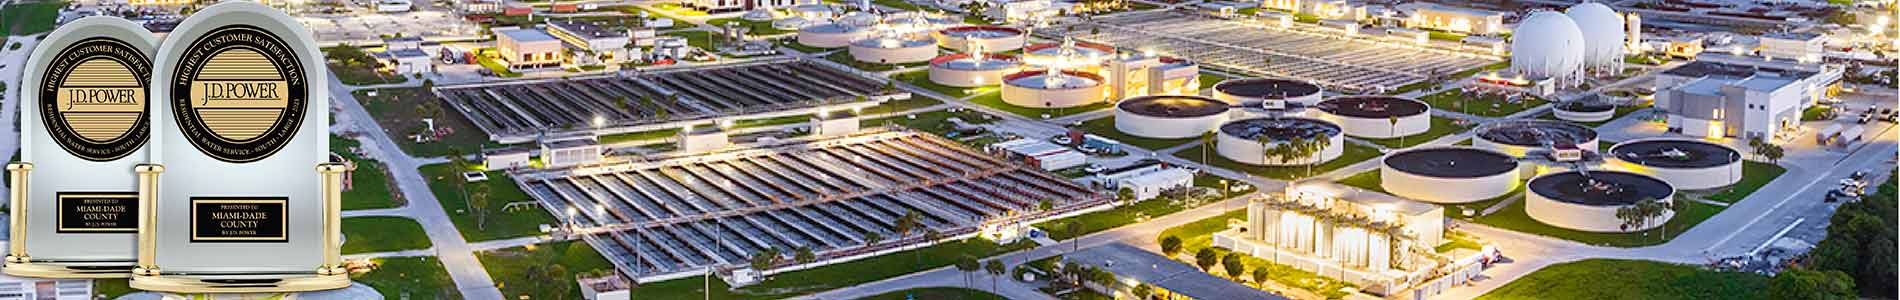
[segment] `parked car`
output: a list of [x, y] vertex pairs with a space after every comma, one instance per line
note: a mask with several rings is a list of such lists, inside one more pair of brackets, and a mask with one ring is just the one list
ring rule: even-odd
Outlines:
[[1091, 164], [1083, 170], [1089, 173], [1100, 173], [1108, 168], [1104, 166], [1099, 164]]
[[1841, 189], [1833, 189], [1829, 191], [1824, 199], [1825, 202], [1835, 202], [1845, 200], [1851, 202], [1857, 200], [1859, 196], [1858, 193], [1854, 193], [1853, 191], [1848, 191]]
[[1054, 143], [1062, 145], [1068, 145], [1074, 142], [1071, 138], [1065, 135], [1060, 135], [1053, 137], [1051, 141]]

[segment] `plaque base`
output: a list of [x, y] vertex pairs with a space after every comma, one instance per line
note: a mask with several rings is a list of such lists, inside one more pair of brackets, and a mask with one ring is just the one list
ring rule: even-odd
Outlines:
[[148, 275], [131, 276], [130, 287], [141, 290], [180, 293], [251, 293], [296, 292], [338, 289], [350, 286], [351, 282], [345, 272], [327, 275], [313, 274], [278, 275]]
[[27, 261], [15, 262], [9, 259], [0, 270], [8, 275], [25, 277], [50, 278], [126, 278], [131, 275], [130, 270], [134, 267], [135, 261], [72, 262], [41, 262]]

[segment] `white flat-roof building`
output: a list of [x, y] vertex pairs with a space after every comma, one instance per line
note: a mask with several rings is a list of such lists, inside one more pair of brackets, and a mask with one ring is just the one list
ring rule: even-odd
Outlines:
[[460, 0], [454, 3], [455, 8], [465, 14], [491, 14], [500, 13], [502, 9], [501, 1], [495, 0]]
[[1198, 64], [1184, 59], [1142, 54], [1132, 54], [1110, 60], [1108, 65], [1110, 89], [1108, 99], [1123, 99], [1131, 97], [1154, 95], [1198, 95], [1200, 86]]
[[541, 157], [545, 166], [552, 168], [570, 166], [596, 162], [602, 159], [604, 152], [604, 148], [597, 140], [591, 138], [577, 138], [541, 142]]
[[[1767, 140], [1799, 125], [1801, 111], [1836, 90], [1839, 70], [1831, 67], [1804, 70], [1791, 64], [1780, 69], [1772, 65], [1725, 63], [1717, 58], [1695, 61], [1658, 74], [1655, 80], [1657, 92], [1654, 106], [1667, 112], [1669, 130], [1691, 136], [1752, 138], [1759, 137]], [[1701, 57], [1721, 56], [1705, 54]]]
[[1329, 183], [1315, 183], [1289, 187], [1286, 192], [1273, 194], [1252, 200], [1247, 207], [1247, 219], [1240, 227], [1214, 233], [1213, 245], [1355, 284], [1374, 294], [1391, 296], [1420, 286], [1445, 282], [1437, 276], [1469, 278], [1481, 266], [1470, 259], [1488, 251], [1456, 250], [1438, 253], [1434, 248], [1444, 242], [1444, 216], [1442, 207]]
[[532, 28], [495, 29], [496, 44], [501, 60], [505, 62], [510, 70], [514, 70], [544, 68], [558, 66], [562, 59], [562, 42], [553, 36], [541, 30]]
[[510, 148], [490, 149], [483, 152], [482, 155], [485, 170], [501, 170], [531, 167], [531, 148], [512, 147]]
[[565, 20], [550, 20], [546, 22], [548, 29], [547, 33], [561, 40], [566, 47], [573, 49], [573, 55], [566, 60], [573, 64], [580, 65], [619, 64], [634, 56], [629, 54], [630, 34], [624, 31], [606, 29], [592, 23], [569, 19]]
[[1409, 12], [1409, 16], [1406, 20], [1405, 25], [1411, 28], [1421, 28], [1468, 34], [1487, 35], [1501, 33], [1506, 30], [1503, 24], [1504, 12], [1442, 5], [1432, 3], [1416, 2], [1398, 5], [1397, 9]]
[[1824, 46], [1827, 38], [1824, 34], [1816, 33], [1808, 33], [1781, 32], [1762, 35], [1759, 40], [1758, 55], [1773, 58], [1790, 58], [1803, 63], [1816, 63], [1821, 62], [1825, 52]]
[[797, 4], [796, 0], [686, 0], [678, 2], [688, 7], [712, 13], [734, 12], [766, 7], [778, 8], [789, 7]]
[[1133, 191], [1134, 201], [1140, 201], [1155, 198], [1165, 191], [1188, 188], [1192, 186], [1194, 174], [1182, 168], [1163, 168], [1157, 170], [1119, 180], [1116, 185], [1118, 191], [1124, 189]]
[[998, 149], [1009, 152], [1012, 157], [1022, 159], [1027, 163], [1047, 171], [1053, 171], [1080, 166], [1086, 163], [1086, 155], [1072, 149], [1041, 140], [1031, 139], [1018, 139], [991, 145], [992, 149]]
[[376, 53], [376, 57], [382, 61], [382, 65], [383, 71], [399, 74], [423, 74], [433, 72], [433, 57], [423, 50], [415, 48], [408, 48], [406, 49], [395, 49]]

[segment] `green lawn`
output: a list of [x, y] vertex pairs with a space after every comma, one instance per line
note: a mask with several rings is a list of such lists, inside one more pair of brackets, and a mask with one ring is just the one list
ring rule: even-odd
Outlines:
[[864, 110], [861, 115], [898, 112], [924, 108], [937, 105], [943, 103], [940, 100], [929, 97], [915, 95], [905, 100], [893, 100], [884, 102], [879, 105]]
[[[703, 16], [708, 15], [708, 12], [697, 10], [683, 6], [678, 3], [670, 2], [664, 2], [653, 5], [653, 8], [678, 15], [683, 16]], [[658, 16], [658, 14], [649, 14], [651, 15]], [[677, 24], [683, 22], [675, 22]]]
[[[369, 90], [354, 91], [353, 95], [402, 150], [414, 156], [423, 157], [445, 156], [457, 151], [468, 154], [480, 153], [484, 147], [499, 147], [496, 143], [489, 142], [486, 134], [448, 104], [439, 100], [434, 94], [423, 88], [384, 88], [375, 90], [379, 94], [375, 97], [367, 96]], [[443, 136], [438, 140], [420, 143], [406, 137], [425, 131], [423, 119], [416, 108], [425, 103], [434, 103], [442, 108], [441, 113], [433, 118], [437, 129], [445, 128], [452, 129], [453, 133]]]
[[1637, 260], [1588, 259], [1579, 261], [1552, 265], [1517, 279], [1478, 298], [1487, 300], [1550, 299], [1591, 299], [1608, 300], [1631, 299], [1732, 299], [1737, 300], [1766, 299], [1770, 277], [1750, 273], [1712, 271], [1696, 266]]
[[[713, 299], [752, 299], [763, 300], [789, 298], [837, 288], [856, 285], [950, 265], [963, 255], [986, 257], [1032, 247], [1030, 243], [999, 245], [987, 240], [973, 238], [957, 241], [950, 241], [926, 247], [897, 252], [854, 261], [777, 274], [758, 284], [731, 290], [720, 280], [711, 281]], [[633, 299], [652, 300], [683, 300], [702, 299], [706, 296], [701, 277], [690, 277], [644, 284], [633, 290]], [[941, 298], [916, 298], [921, 299], [945, 299]]]
[[680, 128], [671, 128], [667, 129], [660, 129], [644, 131], [612, 134], [599, 136], [599, 141], [604, 144], [609, 144], [626, 142], [641, 141], [670, 138], [677, 136], [680, 131]]
[[799, 43], [794, 39], [787, 39], [779, 42], [778, 46], [788, 47], [803, 53], [812, 54], [833, 50], [841, 49], [843, 48], [821, 48], [804, 45]]
[[29, 35], [53, 30], [59, 15], [59, 10], [67, 5], [67, 1], [46, 1], [34, 3], [16, 3], [4, 6], [4, 9], [0, 9], [0, 36], [15, 35]]
[[[1005, 297], [977, 289], [950, 287], [930, 287], [901, 290], [855, 299], [859, 300], [919, 300], [923, 299], [966, 300], [1009, 300]], [[979, 288], [989, 288], [986, 283], [978, 281], [975, 285]]]
[[461, 173], [448, 164], [433, 164], [420, 167], [419, 170], [425, 181], [429, 182], [431, 191], [463, 236], [472, 242], [540, 235], [539, 224], [557, 224], [557, 220], [538, 205], [526, 205], [524, 210], [504, 211], [505, 204], [521, 201], [534, 201], [520, 189], [506, 172], [494, 171], [487, 172], [488, 181], [470, 184], [468, 188], [472, 190], [475, 185], [488, 185], [490, 190], [489, 207], [485, 228], [478, 226], [476, 213], [469, 210], [462, 197], [463, 193], [457, 191], [453, 183]]
[[930, 80], [928, 76], [928, 70], [915, 71], [896, 74], [894, 79], [932, 91], [950, 97], [960, 99], [970, 95], [977, 94], [990, 93], [998, 90], [998, 87], [986, 87], [966, 88], [943, 85]]
[[1510, 61], [1508, 59], [1480, 67], [1459, 72], [1447, 78], [1454, 80], [1466, 78], [1482, 72], [1507, 69], [1510, 65]]
[[[1444, 215], [1449, 218], [1464, 218], [1463, 209], [1473, 209], [1474, 215], [1481, 214], [1483, 210], [1509, 199], [1519, 198], [1522, 194], [1522, 180], [1520, 184], [1515, 184], [1512, 191], [1500, 196], [1475, 202], [1456, 204], [1439, 204], [1444, 210]], [[1377, 169], [1359, 173], [1335, 182], [1345, 185], [1376, 192], [1389, 194], [1382, 186], [1381, 170]]]
[[336, 64], [330, 64], [329, 68], [344, 84], [361, 86], [366, 85], [398, 83], [405, 82], [407, 78], [403, 75], [385, 74], [370, 67], [358, 66], [348, 66]]
[[351, 217], [342, 219], [342, 229], [345, 239], [342, 249], [343, 254], [386, 252], [430, 248], [432, 244], [422, 226], [415, 221], [404, 217], [384, 216], [368, 216], [364, 217]]
[[402, 206], [405, 202], [396, 198], [400, 195], [390, 189], [390, 178], [386, 165], [374, 160], [366, 159], [355, 154], [349, 150], [361, 146], [357, 140], [345, 138], [332, 134], [330, 138], [330, 145], [333, 152], [355, 163], [357, 168], [350, 172], [350, 189], [343, 191], [343, 210], [350, 210], [393, 208]]
[[884, 64], [858, 61], [852, 57], [848, 51], [838, 51], [823, 57], [828, 60], [849, 66], [856, 69], [875, 72], [892, 70], [900, 68], [924, 66], [929, 62], [920, 62], [897, 64]]
[[1593, 245], [1616, 247], [1636, 247], [1658, 245], [1667, 241], [1659, 236], [1666, 232], [1668, 238], [1673, 238], [1723, 210], [1723, 207], [1678, 198], [1677, 203], [1683, 206], [1668, 223], [1663, 226], [1640, 232], [1613, 232], [1609, 233], [1587, 232], [1554, 227], [1532, 219], [1525, 212], [1525, 201], [1515, 201], [1495, 213], [1476, 218], [1476, 222], [1495, 227], [1521, 232], [1570, 240]]
[[442, 264], [436, 257], [395, 257], [393, 258], [375, 258], [370, 261], [376, 265], [376, 269], [365, 273], [351, 274], [351, 280], [374, 288], [386, 299], [396, 300], [401, 299], [456, 299], [463, 298]]
[[1461, 33], [1457, 33], [1437, 30], [1425, 29], [1430, 39], [1455, 42], [1459, 42], [1467, 36]]
[[[984, 118], [989, 115], [973, 110], [965, 109], [958, 112], [952, 112], [948, 110], [936, 110], [919, 113], [871, 119], [864, 119], [860, 121], [860, 127], [882, 126], [889, 123], [894, 123], [902, 126], [952, 138], [957, 138], [948, 134], [955, 130], [955, 125], [947, 120], [954, 117], [972, 124], [983, 124], [994, 121]], [[908, 116], [915, 115], [914, 119]]]
[[1706, 197], [1707, 200], [1729, 203], [1734, 203], [1743, 199], [1785, 172], [1784, 168], [1769, 163], [1752, 161], [1744, 161], [1743, 170], [1743, 178], [1735, 184]]
[[1003, 102], [1001, 93], [990, 93], [967, 100], [973, 103], [990, 107], [1033, 119], [1041, 119], [1043, 114], [1048, 114], [1050, 118], [1055, 118], [1075, 114], [1110, 108], [1113, 104], [1102, 102], [1077, 107], [1063, 108], [1039, 108], [1023, 107]]
[[[1149, 219], [1160, 217], [1203, 205], [1219, 202], [1215, 199], [1189, 200], [1178, 200], [1171, 198], [1155, 198], [1113, 208], [1036, 224], [1034, 226], [1048, 233], [1050, 238], [1059, 241], [1111, 229]], [[1220, 188], [1217, 182], [1221, 177], [1210, 175], [1196, 175], [1196, 185], [1216, 188]], [[1074, 231], [1066, 230], [1067, 224], [1080, 224], [1078, 229]]]
[[1227, 77], [1209, 73], [1203, 72], [1198, 75], [1197, 79], [1200, 84], [1199, 89], [1204, 90], [1210, 89], [1218, 83], [1227, 79]]
[[734, 17], [736, 18], [727, 18], [715, 19], [707, 21], [708, 24], [718, 26], [723, 28], [727, 23], [735, 23], [740, 27], [749, 28], [748, 35], [776, 35], [796, 32], [796, 30], [787, 30], [775, 28], [772, 24], [772, 21], [752, 21]]
[[1420, 100], [1429, 103], [1433, 108], [1446, 111], [1451, 111], [1487, 117], [1501, 117], [1547, 103], [1543, 99], [1535, 97], [1527, 97], [1521, 98], [1517, 101], [1507, 101], [1502, 95], [1473, 93], [1469, 95], [1462, 95], [1463, 91], [1452, 89], [1418, 98]]
[[492, 56], [497, 54], [491, 52], [496, 51], [492, 48], [477, 49], [476, 53], [477, 63], [490, 70], [496, 76], [507, 78], [521, 77], [522, 74], [512, 71], [499, 60]]
[[[1308, 177], [1308, 167], [1302, 166], [1258, 166], [1239, 163], [1218, 155], [1213, 149], [1207, 149], [1208, 164], [1221, 168], [1240, 171], [1255, 175], [1281, 180], [1290, 180]], [[1317, 175], [1355, 163], [1380, 156], [1381, 154], [1377, 149], [1350, 142], [1346, 142], [1345, 148], [1339, 157], [1331, 161], [1311, 167], [1311, 174]], [[1204, 144], [1185, 149], [1174, 153], [1174, 156], [1192, 161], [1201, 161], [1201, 149], [1210, 146]]]
[[685, 38], [689, 46], [707, 50], [708, 51], [715, 51], [712, 43], [715, 36], [712, 32], [693, 30], [687, 30], [683, 31], [675, 31], [662, 34], [668, 36], [673, 36]]
[[1401, 138], [1387, 138], [1383, 139], [1359, 138], [1359, 139], [1389, 148], [1396, 149], [1407, 148], [1434, 140], [1440, 137], [1459, 133], [1469, 129], [1471, 125], [1462, 125], [1458, 124], [1458, 119], [1435, 116], [1430, 116], [1431, 127], [1425, 132], [1418, 134]]
[[[1302, 289], [1325, 296], [1329, 299], [1342, 299], [1348, 294], [1340, 289], [1352, 286], [1347, 283], [1320, 276], [1314, 273], [1289, 266], [1242, 254], [1242, 261], [1248, 271], [1264, 267], [1270, 269], [1271, 280], [1283, 285]], [[1244, 220], [1246, 209], [1236, 209], [1218, 216], [1208, 218], [1164, 230], [1156, 238], [1157, 243], [1161, 240], [1171, 236], [1183, 240], [1183, 249], [1178, 256], [1190, 257], [1201, 249], [1212, 247], [1212, 234], [1226, 229], [1231, 220]], [[1227, 277], [1222, 268], [1217, 266], [1208, 271], [1218, 276]], [[1229, 249], [1214, 247], [1215, 252], [1222, 256], [1229, 252]], [[1234, 280], [1245, 283], [1251, 280], [1251, 276], [1242, 276], [1247, 279]]]
[[1083, 122], [1079, 128], [1086, 132], [1115, 140], [1128, 145], [1153, 150], [1163, 149], [1198, 140], [1196, 138], [1160, 139], [1140, 137], [1123, 133], [1116, 129], [1114, 115]]
[[[581, 294], [574, 282], [575, 274], [597, 270], [613, 270], [612, 264], [584, 241], [564, 241], [476, 252], [476, 256], [502, 293], [507, 299], [580, 299]], [[548, 282], [535, 282], [527, 273], [537, 266], [560, 266], [562, 271]]]
[[104, 297], [101, 299], [115, 299], [120, 296], [143, 291], [135, 289], [129, 287], [129, 280], [124, 278], [112, 278], [110, 279], [96, 279], [92, 281], [93, 285], [93, 295], [96, 297]]
[[1831, 106], [1823, 104], [1818, 104], [1803, 110], [1800, 120], [1805, 122], [1808, 121], [1820, 121], [1826, 119], [1828, 114], [1832, 110]]

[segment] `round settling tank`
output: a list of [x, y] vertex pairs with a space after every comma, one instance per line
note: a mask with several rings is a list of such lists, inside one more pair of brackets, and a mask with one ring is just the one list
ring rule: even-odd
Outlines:
[[1342, 125], [1347, 135], [1365, 138], [1393, 138], [1418, 134], [1428, 131], [1431, 126], [1429, 105], [1424, 102], [1407, 98], [1384, 96], [1347, 96], [1325, 99], [1315, 106], [1320, 110], [1319, 118]]
[[1578, 100], [1564, 102], [1553, 106], [1553, 113], [1558, 119], [1577, 122], [1601, 122], [1610, 120], [1615, 114], [1615, 105], [1610, 103], [1599, 101]]
[[1229, 79], [1218, 83], [1212, 87], [1214, 97], [1232, 104], [1255, 102], [1266, 100], [1283, 100], [1307, 106], [1313, 106], [1321, 101], [1322, 87], [1306, 82], [1282, 79], [1264, 78], [1251, 78], [1249, 79]]
[[1623, 221], [1615, 215], [1618, 209], [1631, 206], [1645, 199], [1673, 201], [1674, 188], [1662, 180], [1646, 175], [1619, 171], [1593, 170], [1588, 172], [1570, 171], [1546, 174], [1532, 178], [1526, 185], [1525, 208], [1527, 215], [1540, 222], [1562, 228], [1594, 232], [1618, 232], [1647, 230], [1666, 223], [1675, 213], [1667, 212], [1640, 227], [1622, 228]]
[[1065, 61], [1067, 66], [1060, 66], [1064, 69], [1069, 69], [1095, 73], [1099, 73], [1102, 68], [1100, 63], [1114, 56], [1116, 52], [1113, 47], [1099, 44], [1080, 42], [1073, 42], [1073, 47], [1068, 47], [1070, 55], [1061, 55], [1066, 50], [1062, 43], [1048, 43], [1036, 44], [1024, 47], [1022, 58], [1029, 65], [1047, 67], [1054, 65], [1059, 61]]
[[1476, 130], [1476, 137], [1473, 142], [1476, 147], [1496, 150], [1517, 157], [1524, 157], [1531, 149], [1543, 149], [1549, 145], [1575, 145], [1579, 148], [1593, 151], [1597, 149], [1598, 139], [1596, 130], [1568, 122], [1544, 120], [1510, 120], [1490, 123], [1479, 126]]
[[897, 64], [925, 62], [937, 57], [937, 49], [933, 41], [927, 38], [919, 39], [913, 39], [891, 36], [864, 39], [851, 42], [848, 51], [855, 60], [868, 63]]
[[[1344, 147], [1343, 132], [1340, 126], [1323, 120], [1297, 117], [1282, 117], [1280, 118], [1254, 118], [1238, 120], [1225, 123], [1220, 126], [1216, 142], [1217, 153], [1223, 157], [1241, 163], [1253, 165], [1278, 166], [1319, 164], [1338, 158], [1343, 152]], [[1292, 158], [1266, 157], [1265, 150], [1289, 142], [1295, 139], [1316, 139], [1328, 141], [1327, 146], [1313, 154], [1304, 157]]]
[[873, 32], [865, 27], [853, 26], [841, 22], [837, 23], [827, 23], [800, 28], [796, 38], [801, 45], [820, 48], [832, 48], [845, 47], [851, 44], [851, 41], [860, 39], [869, 35]]
[[1394, 195], [1434, 203], [1470, 203], [1502, 196], [1512, 191], [1520, 178], [1517, 169], [1519, 164], [1515, 158], [1500, 152], [1472, 147], [1436, 147], [1410, 150], [1390, 154], [1383, 158], [1380, 173], [1381, 187]]
[[1607, 161], [1610, 168], [1657, 177], [1679, 189], [1688, 190], [1701, 190], [1727, 186], [1738, 182], [1743, 176], [1743, 155], [1737, 150], [1724, 145], [1693, 139], [1665, 138], [1647, 138], [1618, 143], [1610, 148]]
[[1062, 108], [1082, 106], [1104, 101], [1106, 90], [1105, 80], [1099, 75], [1077, 71], [1065, 71], [1052, 75], [1045, 70], [1034, 70], [1014, 73], [1003, 77], [1002, 100], [1009, 104], [1023, 107], [1040, 108]]
[[1171, 139], [1197, 137], [1216, 128], [1226, 120], [1229, 107], [1225, 102], [1206, 97], [1179, 95], [1158, 95], [1137, 97], [1124, 100], [1117, 104], [1115, 115], [1115, 124], [1118, 131], [1131, 135], [1150, 138]]
[[933, 36], [942, 47], [959, 52], [968, 52], [972, 45], [981, 45], [985, 51], [1006, 52], [1023, 48], [1025, 43], [1025, 32], [1019, 29], [1000, 26], [975, 25], [948, 28], [932, 32]]
[[1016, 57], [1002, 54], [985, 54], [981, 58], [965, 53], [960, 53], [940, 56], [931, 60], [929, 72], [929, 79], [933, 82], [944, 85], [958, 87], [974, 87], [995, 85], [1002, 82], [1004, 76], [1017, 70], [1023, 65]]

